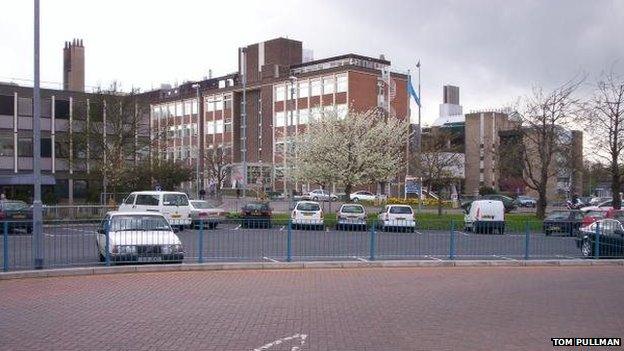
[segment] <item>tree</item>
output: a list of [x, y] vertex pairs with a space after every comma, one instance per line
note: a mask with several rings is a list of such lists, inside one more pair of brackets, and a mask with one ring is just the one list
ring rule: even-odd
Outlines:
[[611, 189], [613, 196], [613, 206], [616, 210], [621, 208], [621, 200], [620, 196], [622, 176], [622, 169], [621, 164], [624, 160], [624, 80], [612, 72], [603, 76], [598, 82], [589, 106], [589, 118], [586, 119], [587, 129], [593, 137], [591, 142], [596, 156], [606, 161], [608, 165], [611, 179]]
[[525, 170], [524, 174], [527, 187], [536, 191], [538, 195], [537, 206], [537, 217], [544, 218], [547, 201], [547, 190], [548, 182], [557, 175], [559, 163], [562, 157], [569, 156], [569, 138], [565, 127], [570, 125], [579, 116], [582, 109], [581, 101], [573, 95], [582, 82], [582, 79], [574, 79], [549, 92], [545, 92], [540, 88], [534, 88], [532, 94], [526, 97], [523, 102], [524, 109], [520, 115], [522, 123], [520, 132], [522, 136], [521, 153]]
[[450, 186], [457, 180], [460, 171], [464, 164], [464, 158], [462, 153], [449, 142], [450, 134], [439, 128], [435, 128], [423, 139], [422, 152], [420, 156], [420, 171], [424, 185], [433, 190], [438, 194], [438, 214], [441, 215], [442, 211], [442, 201], [441, 190]]
[[408, 131], [406, 122], [395, 118], [388, 118], [375, 109], [364, 112], [349, 112], [345, 118], [341, 118], [335, 113], [325, 113], [311, 121], [304, 133], [292, 138], [288, 159], [294, 160], [286, 171], [287, 176], [294, 180], [314, 182], [324, 185], [335, 182], [343, 186], [348, 197], [354, 186], [384, 181], [396, 176], [404, 165]]
[[219, 194], [226, 180], [230, 177], [231, 171], [231, 164], [228, 155], [225, 154], [223, 148], [211, 148], [205, 151], [205, 172], [205, 176], [212, 181], [214, 181], [217, 194]]

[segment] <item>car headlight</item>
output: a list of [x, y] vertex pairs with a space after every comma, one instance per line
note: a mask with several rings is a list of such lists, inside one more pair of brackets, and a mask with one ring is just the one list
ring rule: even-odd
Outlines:
[[133, 254], [137, 252], [137, 247], [134, 245], [118, 245], [118, 252], [121, 254]]
[[183, 248], [182, 245], [176, 244], [172, 245], [163, 245], [161, 249], [162, 253], [165, 254], [170, 254], [181, 253], [183, 252]]

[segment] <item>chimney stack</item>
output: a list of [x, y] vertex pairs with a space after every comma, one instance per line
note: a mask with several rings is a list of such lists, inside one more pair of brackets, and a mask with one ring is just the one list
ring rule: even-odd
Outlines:
[[64, 90], [85, 92], [85, 65], [84, 48], [82, 39], [77, 39], [75, 38], [71, 41], [66, 41], [63, 51], [63, 86]]

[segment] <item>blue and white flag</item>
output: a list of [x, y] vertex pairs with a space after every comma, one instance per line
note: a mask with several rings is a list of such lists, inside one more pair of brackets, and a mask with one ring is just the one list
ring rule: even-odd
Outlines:
[[408, 92], [414, 99], [417, 105], [420, 107], [421, 105], [420, 99], [415, 90], [413, 86], [411, 80], [411, 76], [408, 81]]

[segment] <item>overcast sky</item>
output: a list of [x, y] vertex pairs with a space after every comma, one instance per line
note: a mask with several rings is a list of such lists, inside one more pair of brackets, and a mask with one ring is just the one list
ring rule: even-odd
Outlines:
[[[408, 0], [308, 1], [120, 1], [41, 0], [41, 80], [48, 82], [62, 82], [62, 51], [64, 40], [83, 38], [86, 52], [86, 82], [88, 86], [106, 85], [115, 80], [127, 89], [133, 86], [148, 90], [159, 85], [200, 79], [212, 69], [214, 75], [231, 73], [237, 69], [237, 47], [281, 36], [303, 41], [304, 48], [313, 49], [315, 59], [352, 52], [376, 57], [383, 52], [397, 70], [415, 70], [417, 60], [422, 62], [423, 116], [426, 123], [437, 118], [444, 83], [460, 86], [460, 98], [465, 112], [474, 109], [500, 107], [527, 93], [535, 84], [551, 88], [578, 74], [587, 74], [590, 82], [604, 70], [613, 66], [620, 74], [624, 68], [624, 0], [546, 1], [412, 1]], [[0, 31], [0, 81], [15, 79], [32, 79], [32, 0], [2, 0]]]

